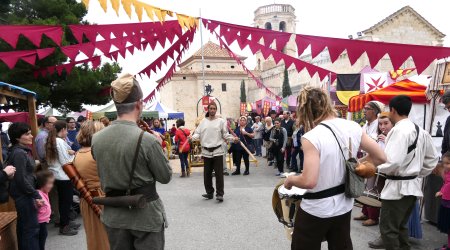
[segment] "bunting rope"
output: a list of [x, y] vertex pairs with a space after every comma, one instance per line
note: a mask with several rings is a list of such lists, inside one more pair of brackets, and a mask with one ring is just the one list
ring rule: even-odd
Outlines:
[[282, 98], [274, 93], [267, 87], [263, 84], [261, 80], [256, 77], [245, 65], [232, 51], [229, 47], [218, 34], [214, 31], [213, 32], [219, 41], [221, 47], [225, 47], [227, 50], [230, 56], [231, 57], [236, 60], [236, 61], [244, 70], [249, 75], [250, 75], [255, 82], [258, 87], [265, 90], [267, 95], [274, 97], [278, 100], [278, 101], [282, 99]]
[[[133, 6], [134, 12], [137, 16], [140, 22], [142, 21], [143, 9], [148, 16], [153, 22], [155, 16], [160, 22], [164, 22], [167, 16], [174, 17], [174, 13], [175, 14], [179, 24], [184, 29], [190, 29], [198, 27], [199, 22], [199, 18], [193, 17], [179, 13], [164, 9], [154, 6], [135, 0], [117, 0], [110, 0], [111, 8], [112, 6], [118, 17], [119, 15], [120, 4], [124, 10], [131, 19], [132, 14], [132, 10], [131, 6]], [[107, 0], [97, 0], [106, 14], [108, 7]], [[87, 9], [89, 7], [90, 1], [88, 0], [82, 0]]]

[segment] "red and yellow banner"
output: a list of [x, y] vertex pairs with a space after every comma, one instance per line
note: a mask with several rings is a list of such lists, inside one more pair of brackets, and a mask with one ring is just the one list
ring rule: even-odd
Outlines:
[[270, 102], [268, 101], [264, 101], [263, 108], [263, 115], [266, 116], [267, 116], [270, 110]]
[[240, 106], [240, 112], [241, 116], [246, 114], [246, 112], [247, 104], [245, 103], [241, 103]]

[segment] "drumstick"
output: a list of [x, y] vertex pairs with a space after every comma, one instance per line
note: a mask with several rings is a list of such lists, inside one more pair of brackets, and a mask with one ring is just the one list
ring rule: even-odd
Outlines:
[[[254, 161], [258, 161], [257, 160], [253, 154], [252, 154], [244, 144], [243, 142], [239, 140], [240, 144], [244, 149], [250, 156]], [[233, 132], [229, 125], [228, 127], [229, 131], [233, 134], [233, 136], [237, 137], [237, 135]]]
[[253, 160], [257, 161], [257, 159], [255, 157], [248, 149], [244, 144], [242, 141], [239, 141], [241, 146], [250, 156]]

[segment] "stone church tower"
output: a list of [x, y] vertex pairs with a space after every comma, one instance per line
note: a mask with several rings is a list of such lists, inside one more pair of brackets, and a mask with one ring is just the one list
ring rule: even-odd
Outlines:
[[[295, 11], [294, 7], [288, 4], [272, 4], [259, 7], [254, 12], [254, 26], [257, 28], [272, 30], [283, 32], [296, 33], [296, 26], [295, 19], [296, 21]], [[274, 61], [269, 56], [268, 60], [264, 60], [260, 52], [256, 53], [257, 63], [256, 69], [262, 71], [272, 68], [276, 66]], [[284, 53], [297, 58], [297, 51], [296, 47], [295, 40], [292, 38], [283, 50]]]

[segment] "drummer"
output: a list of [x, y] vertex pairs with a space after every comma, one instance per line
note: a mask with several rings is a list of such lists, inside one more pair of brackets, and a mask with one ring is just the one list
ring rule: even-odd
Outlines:
[[[383, 151], [385, 148], [385, 140], [387, 135], [390, 131], [392, 129], [393, 125], [389, 117], [389, 112], [383, 112], [378, 116], [378, 120], [377, 143]], [[372, 207], [363, 204], [362, 211], [362, 215], [353, 219], [356, 220], [364, 220], [362, 223], [363, 226], [373, 226], [378, 224], [379, 220], [380, 208]], [[374, 188], [377, 177], [372, 177], [367, 180], [366, 186], [366, 190], [370, 190]], [[377, 187], [382, 188], [383, 187]]]
[[[350, 137], [352, 145], [352, 155], [356, 155], [357, 151], [360, 147], [370, 155], [375, 165], [385, 162], [385, 155], [375, 141], [368, 136], [357, 123], [335, 117], [336, 113], [332, 108], [329, 96], [319, 88], [306, 87], [300, 92], [297, 112], [300, 124], [304, 127], [305, 133], [302, 139], [302, 145], [305, 155], [303, 173], [297, 176], [289, 176], [286, 180], [284, 186], [289, 189], [294, 186], [306, 189], [311, 199], [303, 199], [297, 212], [292, 241], [291, 250], [303, 250], [320, 249], [324, 237], [333, 249], [349, 250], [353, 249], [350, 234], [351, 211], [353, 207], [354, 199], [348, 198], [344, 195], [344, 178], [346, 169], [338, 141], [341, 145], [345, 155], [348, 155], [348, 145]], [[320, 123], [326, 124], [329, 128], [323, 125]], [[336, 134], [336, 140], [333, 135]]]

